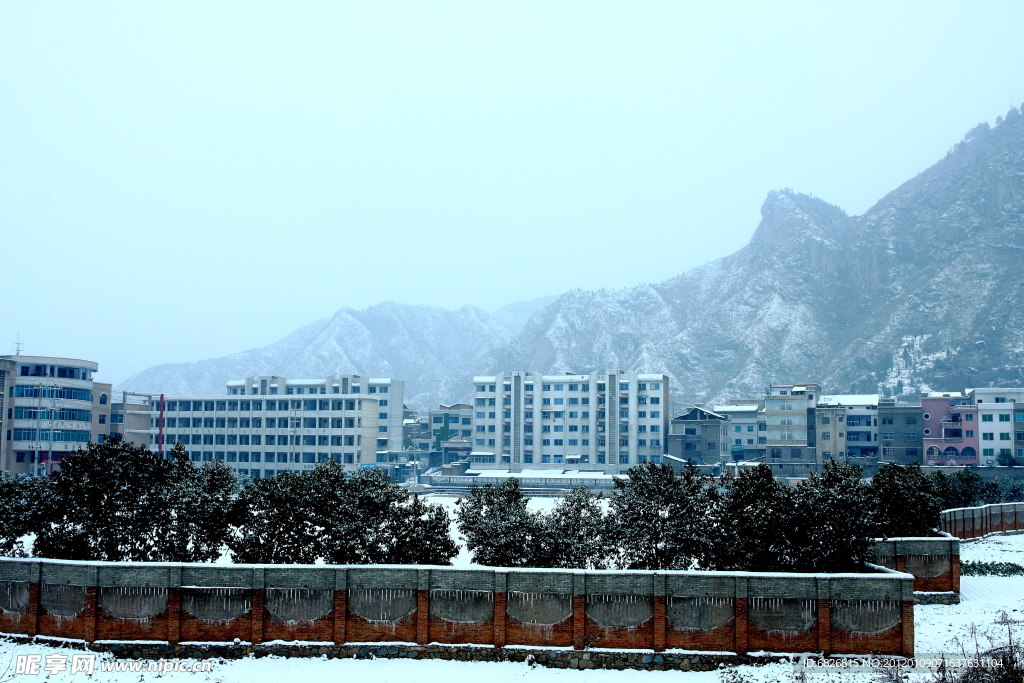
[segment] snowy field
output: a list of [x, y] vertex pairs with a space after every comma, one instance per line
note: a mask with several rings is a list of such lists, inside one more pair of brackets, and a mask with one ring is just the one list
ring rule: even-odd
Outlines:
[[1015, 534], [1011, 535], [991, 536], [986, 538], [964, 541], [960, 544], [962, 561], [987, 562], [1012, 562], [1024, 567], [1024, 534]]

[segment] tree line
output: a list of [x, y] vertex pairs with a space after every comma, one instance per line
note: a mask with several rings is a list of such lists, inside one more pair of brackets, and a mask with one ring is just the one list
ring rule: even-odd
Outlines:
[[473, 488], [457, 502], [454, 521], [442, 505], [427, 503], [390, 481], [383, 469], [346, 472], [338, 463], [321, 463], [309, 472], [283, 474], [242, 485], [231, 470], [219, 460], [196, 466], [179, 444], [168, 459], [156, 459], [148, 449], [114, 441], [91, 445], [66, 459], [48, 479], [0, 480], [0, 555], [27, 555], [24, 539], [32, 538], [31, 553], [39, 557], [87, 560], [213, 562], [225, 555], [239, 563], [422, 564], [448, 565], [461, 549], [450, 533], [453, 520], [475, 563], [487, 566], [646, 569], [702, 569], [764, 571], [854, 571], [870, 558], [873, 538], [929, 535], [937, 525], [941, 509], [1001, 501], [1012, 489], [981, 480], [975, 471], [927, 475], [918, 467], [885, 466], [867, 483], [858, 467], [834, 461], [795, 486], [778, 481], [765, 464], [714, 480], [689, 466], [679, 475], [666, 465], [645, 464], [630, 468], [628, 479], [614, 478], [614, 492], [602, 495], [578, 486], [546, 512], [531, 510], [517, 479]]

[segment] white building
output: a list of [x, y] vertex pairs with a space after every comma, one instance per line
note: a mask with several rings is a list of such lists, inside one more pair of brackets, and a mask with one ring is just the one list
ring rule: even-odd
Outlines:
[[62, 458], [91, 442], [103, 442], [109, 427], [111, 384], [93, 382], [92, 376], [98, 369], [97, 363], [79, 359], [18, 355], [0, 356], [0, 377], [3, 394], [3, 443], [0, 447], [0, 466], [5, 473], [16, 476], [45, 476], [58, 467]]
[[[225, 395], [205, 396], [152, 396], [147, 407], [125, 402], [126, 412], [135, 415], [148, 408], [149, 430], [145, 430], [150, 449], [167, 457], [176, 443], [182, 443], [194, 462], [223, 461], [240, 475], [263, 479], [281, 472], [310, 470], [318, 463], [333, 461], [346, 465], [346, 469], [357, 469], [360, 465], [387, 461], [387, 450], [401, 450], [404, 381], [385, 378], [368, 378], [358, 375], [331, 376], [321, 379], [289, 379], [281, 376], [265, 375], [227, 382]], [[135, 440], [141, 429], [126, 429], [126, 439]]]
[[1017, 432], [1024, 429], [1024, 420], [1016, 422], [1024, 417], [1024, 413], [1017, 411], [1015, 416], [1015, 404], [1024, 404], [1024, 388], [998, 388], [989, 387], [967, 389], [966, 394], [971, 403], [977, 406], [978, 416], [977, 429], [979, 433], [981, 465], [996, 465], [998, 456], [1010, 456], [1014, 454], [1015, 442], [1023, 441], [1015, 438]]
[[524, 469], [581, 469], [619, 474], [638, 463], [660, 460], [665, 448], [669, 422], [669, 379], [667, 375], [604, 370], [584, 374], [542, 375], [526, 371], [509, 371], [500, 375], [474, 377], [473, 463], [518, 472]]

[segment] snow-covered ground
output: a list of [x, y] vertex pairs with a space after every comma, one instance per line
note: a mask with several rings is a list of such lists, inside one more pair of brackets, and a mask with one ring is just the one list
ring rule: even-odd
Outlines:
[[986, 538], [966, 541], [960, 541], [961, 561], [988, 562], [1012, 562], [1024, 567], [1024, 534], [990, 536]]

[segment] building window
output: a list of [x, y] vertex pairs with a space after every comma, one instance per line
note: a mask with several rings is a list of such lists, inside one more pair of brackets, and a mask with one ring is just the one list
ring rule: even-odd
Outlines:
[[992, 422], [993, 418], [992, 414], [985, 414], [983, 415], [982, 416], [982, 421], [985, 422]]
[[107, 405], [108, 401], [108, 396], [104, 393], [103, 392], [100, 396], [99, 403], [102, 405]]

